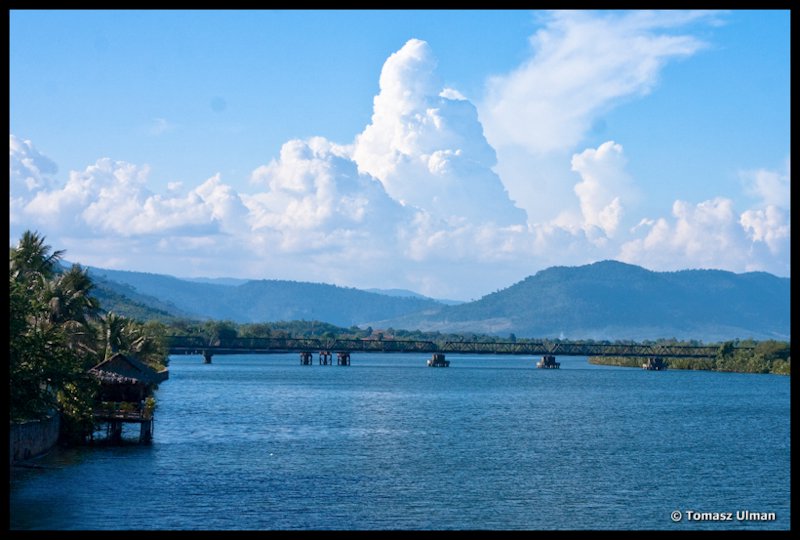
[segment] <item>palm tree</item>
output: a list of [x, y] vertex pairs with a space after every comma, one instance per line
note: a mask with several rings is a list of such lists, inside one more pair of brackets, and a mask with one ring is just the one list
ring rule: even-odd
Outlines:
[[108, 312], [101, 320], [105, 353], [104, 356], [106, 360], [118, 351], [127, 349], [127, 342], [125, 332], [125, 328], [128, 321], [124, 317], [120, 316], [113, 312]]
[[100, 346], [104, 348], [104, 359], [108, 359], [118, 352], [131, 355], [158, 371], [166, 367], [168, 354], [162, 339], [164, 330], [150, 325], [143, 325], [134, 320], [130, 320], [113, 312], [109, 312], [100, 319], [102, 336]]
[[53, 251], [38, 232], [25, 231], [16, 246], [10, 248], [9, 270], [11, 299], [9, 371], [13, 410], [21, 415], [42, 413], [57, 405], [56, 394], [65, 386], [82, 377], [86, 368], [96, 360], [93, 330], [90, 323], [99, 310], [99, 302], [90, 295], [93, 286], [87, 272], [76, 265], [67, 272], [60, 272], [59, 262], [65, 251]]
[[45, 280], [52, 278], [57, 271], [58, 265], [65, 251], [60, 250], [50, 253], [51, 246], [44, 244], [44, 237], [37, 232], [28, 231], [24, 232], [17, 246], [10, 248], [10, 268], [11, 276], [16, 280], [25, 280], [34, 275], [38, 275]]
[[87, 269], [83, 269], [80, 265], [75, 264], [68, 270], [52, 281], [53, 285], [50, 289], [50, 296], [47, 300], [50, 308], [50, 320], [54, 323], [62, 323], [68, 321], [74, 321], [83, 326], [87, 326], [91, 320], [97, 319], [100, 309], [100, 302], [90, 294], [94, 286]]
[[31, 326], [42, 331], [54, 330], [60, 332], [65, 346], [74, 352], [83, 364], [94, 365], [97, 355], [95, 348], [95, 330], [91, 322], [97, 319], [100, 308], [99, 301], [90, 294], [94, 286], [86, 270], [74, 264], [69, 270], [47, 280], [42, 280], [31, 292], [37, 299], [41, 308], [30, 322]]

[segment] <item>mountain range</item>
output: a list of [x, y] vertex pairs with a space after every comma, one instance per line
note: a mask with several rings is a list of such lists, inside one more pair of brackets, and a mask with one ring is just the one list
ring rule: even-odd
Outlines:
[[762, 272], [735, 273], [718, 270], [689, 270], [657, 272], [614, 260], [573, 267], [558, 266], [544, 269], [515, 284], [471, 302], [439, 301], [405, 290], [364, 290], [325, 284], [279, 280], [183, 279], [159, 274], [88, 268], [97, 285], [97, 294], [105, 308], [138, 318], [226, 319], [241, 323], [289, 320], [318, 320], [344, 327], [354, 326], [466, 333], [483, 333], [501, 336], [606, 340], [676, 338], [709, 342], [740, 338], [790, 340], [790, 280]]
[[541, 271], [506, 289], [487, 295], [476, 301], [423, 313], [411, 314], [376, 323], [395, 327], [456, 332], [480, 331], [500, 335], [512, 333], [519, 336], [582, 339], [647, 339], [670, 338], [714, 341], [741, 338], [790, 340], [790, 280], [762, 272], [738, 274], [717, 270], [686, 270], [671, 272], [654, 272], [637, 266], [614, 261], [603, 261], [579, 267], [552, 267]]
[[326, 284], [280, 280], [253, 280], [235, 284], [221, 280], [191, 280], [165, 275], [89, 267], [89, 275], [98, 282], [101, 304], [104, 296], [118, 299], [121, 294], [135, 301], [129, 306], [120, 303], [113, 309], [124, 316], [133, 308], [137, 311], [147, 307], [155, 308], [154, 319], [183, 318], [227, 320], [244, 323], [302, 320], [317, 320], [343, 327], [349, 327], [370, 320], [379, 320], [436, 308], [445, 305], [424, 296], [397, 296]]

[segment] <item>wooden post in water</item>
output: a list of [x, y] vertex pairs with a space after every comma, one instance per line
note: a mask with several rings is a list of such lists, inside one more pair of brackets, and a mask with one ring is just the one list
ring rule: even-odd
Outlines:
[[111, 433], [110, 436], [110, 440], [114, 443], [120, 443], [122, 439], [122, 421], [110, 420], [110, 429]]
[[143, 419], [141, 423], [140, 432], [139, 443], [150, 443], [152, 440], [152, 428], [153, 424], [152, 419]]

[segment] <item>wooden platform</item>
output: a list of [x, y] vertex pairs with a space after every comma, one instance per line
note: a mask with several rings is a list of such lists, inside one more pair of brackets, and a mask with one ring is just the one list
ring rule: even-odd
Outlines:
[[98, 408], [93, 411], [93, 416], [96, 423], [106, 423], [106, 432], [108, 440], [118, 443], [122, 441], [122, 428], [123, 424], [128, 423], [140, 424], [139, 442], [144, 443], [148, 443], [152, 440], [153, 434], [153, 411], [143, 407], [136, 408], [132, 410], [127, 407], [120, 404], [114, 404], [114, 406], [107, 406]]

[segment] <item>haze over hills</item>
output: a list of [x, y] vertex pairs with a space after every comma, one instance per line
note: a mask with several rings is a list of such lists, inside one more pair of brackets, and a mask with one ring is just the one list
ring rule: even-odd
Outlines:
[[[406, 289], [387, 289], [372, 288], [368, 289], [364, 289], [368, 292], [372, 292], [389, 296], [402, 297], [408, 297], [426, 299], [431, 299], [431, 298]], [[464, 303], [463, 301], [436, 298], [435, 301], [447, 305], [458, 305]]]
[[196, 277], [194, 278], [177, 278], [186, 281], [195, 282], [216, 284], [227, 285], [240, 285], [250, 280], [246, 279], [222, 277], [218, 278]]
[[100, 301], [102, 308], [106, 311], [112, 311], [119, 315], [140, 320], [157, 320], [165, 322], [176, 318], [191, 319], [195, 316], [181, 310], [172, 304], [163, 301], [158, 298], [140, 293], [133, 287], [124, 283], [114, 281], [90, 272], [94, 284], [93, 295]]
[[287, 320], [318, 320], [345, 327], [356, 325], [412, 330], [495, 334], [501, 336], [610, 340], [674, 338], [713, 341], [741, 338], [789, 340], [790, 333], [790, 279], [759, 272], [739, 274], [717, 270], [686, 270], [674, 272], [657, 272], [612, 260], [576, 267], [550, 267], [509, 287], [472, 302], [450, 305], [407, 291], [368, 291], [325, 284], [275, 280], [254, 280], [237, 284], [235, 279], [186, 280], [158, 274], [89, 268], [109, 298], [129, 297], [139, 309], [151, 309], [164, 316], [204, 319], [226, 319], [242, 323]]
[[131, 287], [140, 295], [140, 302], [147, 304], [146, 297], [159, 298], [158, 310], [172, 311], [176, 316], [187, 316], [199, 319], [229, 320], [240, 323], [299, 320], [318, 320], [345, 327], [356, 325], [366, 320], [393, 317], [438, 307], [442, 304], [424, 297], [399, 297], [325, 284], [277, 280], [250, 280], [237, 285], [186, 280], [159, 274], [90, 268], [90, 275]]

